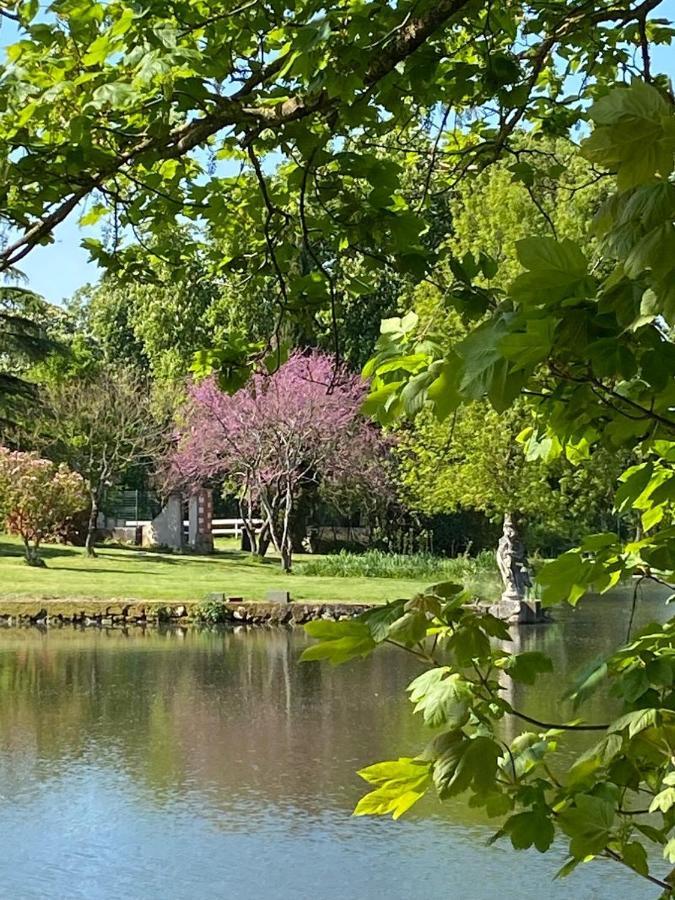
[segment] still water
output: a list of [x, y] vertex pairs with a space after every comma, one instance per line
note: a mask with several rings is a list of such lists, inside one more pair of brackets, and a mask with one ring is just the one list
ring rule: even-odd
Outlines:
[[[204, 900], [208, 898], [291, 900], [526, 900], [530, 898], [654, 898], [659, 892], [613, 864], [595, 862], [562, 881], [551, 880], [565, 853], [513, 852], [506, 843], [485, 847], [494, 828], [460, 802], [441, 805], [432, 799], [400, 821], [352, 819], [349, 814], [364, 787], [354, 770], [373, 761], [417, 752], [422, 735], [401, 692], [418, 670], [413, 659], [393, 650], [335, 670], [320, 664], [296, 664], [305, 639], [301, 632], [274, 631], [161, 633], [1, 630], [0, 634], [0, 897], [15, 900], [50, 898], [104, 900]], [[556, 672], [525, 706], [530, 713], [555, 717], [562, 713], [561, 684], [593, 657], [608, 651], [624, 639], [629, 610], [626, 595], [584, 601], [578, 610], [558, 613], [556, 624], [521, 631], [519, 649], [542, 649], [554, 656]], [[636, 624], [667, 616], [661, 596], [642, 599]], [[597, 721], [608, 712], [600, 698], [588, 715]]]

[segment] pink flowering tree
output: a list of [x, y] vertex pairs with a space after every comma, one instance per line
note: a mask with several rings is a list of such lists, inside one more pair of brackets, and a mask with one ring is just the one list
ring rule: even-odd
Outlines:
[[38, 454], [12, 451], [0, 446], [0, 513], [6, 529], [10, 533], [20, 535], [23, 541], [27, 565], [44, 566], [44, 562], [39, 556], [40, 544], [86, 507], [87, 501], [86, 485], [82, 477], [65, 466], [40, 458]]
[[173, 482], [195, 486], [224, 478], [237, 495], [253, 552], [261, 548], [252, 524], [253, 516], [258, 513], [286, 571], [290, 570], [292, 559], [291, 521], [301, 491], [312, 485], [352, 483], [353, 489], [370, 474], [382, 478], [378, 466], [372, 464], [386, 449], [374, 427], [361, 416], [360, 410], [367, 387], [360, 377], [335, 364], [334, 358], [325, 354], [296, 352], [272, 375], [257, 374], [233, 396], [223, 393], [214, 377], [193, 384], [190, 388], [175, 451], [170, 464], [170, 477]]

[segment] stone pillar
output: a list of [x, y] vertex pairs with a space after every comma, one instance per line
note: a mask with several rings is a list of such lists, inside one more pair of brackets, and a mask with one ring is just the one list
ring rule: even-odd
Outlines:
[[143, 526], [142, 535], [142, 546], [166, 546], [180, 551], [184, 545], [183, 522], [183, 502], [180, 494], [171, 494], [161, 511], [149, 525]]
[[212, 532], [213, 502], [211, 489], [202, 488], [192, 494], [188, 502], [188, 541], [190, 548], [197, 553], [212, 553], [214, 548]]

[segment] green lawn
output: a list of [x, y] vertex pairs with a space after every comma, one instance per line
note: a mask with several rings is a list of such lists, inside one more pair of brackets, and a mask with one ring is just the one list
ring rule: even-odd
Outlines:
[[[251, 600], [264, 600], [267, 592], [274, 589], [288, 590], [294, 600], [361, 602], [383, 602], [400, 597], [411, 596], [425, 586], [420, 581], [385, 578], [302, 576], [300, 564], [295, 574], [284, 575], [274, 557], [262, 562], [254, 561], [228, 541], [218, 541], [218, 551], [212, 556], [197, 556], [160, 554], [132, 549], [101, 548], [96, 559], [87, 559], [81, 549], [64, 546], [45, 546], [40, 553], [49, 567], [43, 569], [31, 568], [23, 563], [21, 545], [16, 539], [2, 535], [0, 539], [0, 599], [61, 599], [74, 599], [198, 601], [212, 591]], [[298, 563], [304, 558], [299, 554]]]

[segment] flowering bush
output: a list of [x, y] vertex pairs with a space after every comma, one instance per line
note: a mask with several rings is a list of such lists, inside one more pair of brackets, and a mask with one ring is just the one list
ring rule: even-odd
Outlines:
[[7, 530], [11, 533], [20, 535], [24, 543], [26, 562], [31, 565], [45, 565], [38, 555], [40, 543], [47, 537], [68, 522], [76, 513], [84, 508], [87, 502], [87, 495], [85, 483], [81, 476], [71, 471], [64, 464], [58, 465], [33, 453], [19, 452], [0, 447], [0, 514]]

